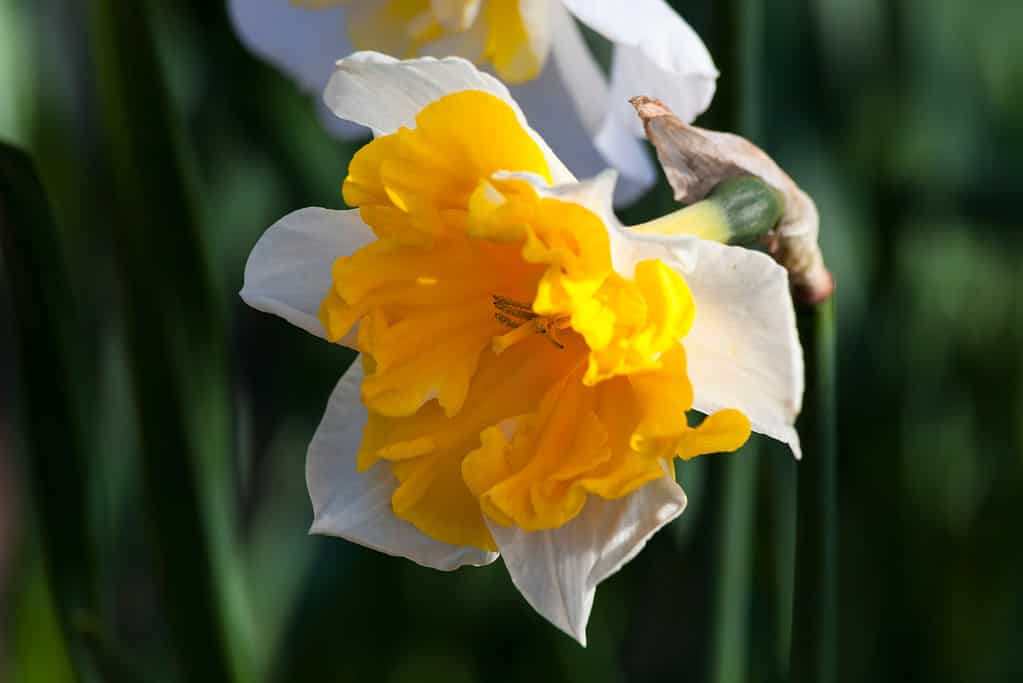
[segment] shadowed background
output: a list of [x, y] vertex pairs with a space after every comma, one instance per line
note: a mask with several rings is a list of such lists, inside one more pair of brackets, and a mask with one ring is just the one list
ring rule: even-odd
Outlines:
[[[0, 139], [31, 154], [50, 200], [54, 226], [28, 258], [4, 242], [0, 313], [0, 681], [521, 681], [781, 681], [787, 673], [796, 465], [778, 445], [758, 439], [735, 455], [701, 458], [680, 468], [690, 508], [598, 592], [585, 650], [542, 620], [514, 590], [501, 564], [442, 574], [341, 541], [305, 535], [312, 518], [304, 483], [304, 453], [331, 389], [352, 355], [246, 306], [237, 297], [246, 256], [261, 232], [284, 213], [308, 205], [341, 208], [340, 184], [355, 148], [323, 133], [310, 98], [240, 46], [220, 2], [0, 1]], [[839, 681], [1023, 681], [1023, 553], [1018, 505], [1023, 489], [1023, 253], [1019, 196], [1023, 165], [1023, 4], [1015, 0], [798, 0], [721, 2], [686, 0], [673, 3], [707, 42], [722, 72], [716, 101], [701, 124], [738, 128], [775, 157], [820, 205], [824, 253], [838, 281], [840, 500], [838, 627]], [[622, 216], [637, 223], [674, 207], [664, 182]], [[35, 308], [50, 331], [45, 340], [19, 338], [20, 311]], [[21, 273], [43, 287], [37, 297], [10, 285]], [[751, 494], [737, 499], [722, 492], [737, 477]], [[25, 425], [60, 424], [64, 405], [70, 417], [42, 437]]]

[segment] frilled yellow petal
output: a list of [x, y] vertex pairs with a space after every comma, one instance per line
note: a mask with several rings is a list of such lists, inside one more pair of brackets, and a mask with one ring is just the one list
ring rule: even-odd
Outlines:
[[576, 483], [580, 476], [611, 457], [607, 433], [594, 412], [595, 391], [579, 391], [579, 372], [573, 372], [547, 392], [537, 412], [520, 419], [513, 439], [509, 444], [498, 429], [491, 428], [483, 433], [483, 447], [467, 456], [462, 469], [467, 485], [479, 498], [483, 511], [496, 522], [506, 526], [515, 525], [527, 530], [554, 528], [565, 523], [577, 515], [586, 501], [586, 491]]
[[696, 311], [690, 291], [681, 275], [659, 260], [647, 260], [637, 264], [633, 281], [629, 281], [619, 277], [609, 278], [604, 287], [594, 299], [593, 313], [586, 317], [573, 318], [574, 323], [578, 320], [578, 328], [591, 344], [592, 351], [584, 382], [592, 385], [612, 377], [643, 372], [661, 367], [663, 354], [675, 347], [691, 328]]
[[663, 366], [656, 370], [611, 378], [592, 387], [582, 382], [583, 369], [581, 365], [548, 390], [536, 411], [482, 431], [480, 447], [471, 452], [462, 463], [462, 473], [470, 492], [478, 498], [483, 512], [497, 524], [535, 531], [560, 527], [580, 513], [590, 495], [616, 500], [665, 475], [674, 457], [690, 458], [703, 453], [730, 451], [739, 448], [749, 436], [749, 424], [740, 412], [728, 410], [711, 415], [696, 430], [687, 426], [686, 412], [692, 404], [692, 392], [685, 374], [685, 353], [677, 343], [664, 356]]
[[556, 199], [540, 197], [527, 181], [512, 179], [492, 179], [480, 183], [471, 197], [466, 233], [478, 239], [521, 245], [521, 257], [525, 262], [545, 267], [532, 300], [532, 308], [537, 314], [547, 316], [572, 315], [578, 303], [591, 297], [612, 272], [607, 228], [596, 214], [577, 204]]
[[662, 355], [660, 368], [654, 371], [633, 374], [627, 378], [639, 418], [630, 440], [630, 448], [639, 451], [649, 449], [653, 443], [664, 442], [668, 444], [666, 451], [654, 454], [663, 457], [672, 457], [674, 444], [688, 429], [685, 412], [691, 408], [693, 400], [693, 391], [686, 372], [686, 357], [682, 344], [676, 344]]
[[676, 446], [678, 456], [686, 460], [705, 454], [731, 452], [739, 449], [748, 440], [751, 430], [749, 420], [742, 412], [732, 409], [727, 409], [710, 414], [697, 428], [689, 430]]
[[447, 414], [454, 415], [462, 408], [481, 351], [505, 328], [495, 319], [491, 296], [494, 291], [515, 292], [537, 278], [530, 268], [515, 259], [513, 249], [476, 245], [464, 240], [439, 242], [430, 248], [416, 248], [385, 238], [335, 262], [333, 277], [334, 285], [321, 306], [321, 319], [331, 341], [339, 340], [359, 321], [358, 349], [373, 358], [374, 370], [365, 377], [362, 396], [369, 410], [389, 416], [412, 415], [427, 399], [436, 397]]
[[[480, 447], [468, 455], [462, 465], [462, 472], [469, 489], [478, 497], [484, 513], [498, 524], [534, 531], [559, 527], [579, 515], [591, 493], [606, 498], [618, 498], [665, 474], [663, 461], [636, 451], [629, 444], [640, 416], [629, 381], [617, 378], [594, 388], [581, 383], [583, 369], [581, 365], [560, 382], [549, 389], [536, 412], [519, 417], [515, 422], [513, 437], [509, 440], [499, 425], [482, 432]], [[683, 411], [676, 416], [685, 423]]]
[[541, 316], [568, 319], [572, 329], [582, 335], [591, 351], [583, 382], [591, 386], [611, 377], [660, 368], [660, 356], [674, 346], [691, 328], [696, 311], [692, 296], [682, 276], [658, 259], [637, 263], [633, 279], [626, 279], [612, 270], [608, 229], [598, 215], [575, 203], [542, 196], [525, 180], [499, 178], [481, 182], [471, 197], [466, 231], [471, 237], [507, 244], [520, 243], [523, 260], [545, 267], [532, 301], [532, 311]]
[[365, 470], [379, 460], [390, 461], [400, 483], [392, 501], [395, 513], [432, 537], [456, 545], [471, 545], [488, 549], [493, 547], [477, 501], [462, 477], [462, 462], [468, 454], [479, 446], [481, 433], [511, 416], [530, 413], [541, 400], [546, 389], [563, 379], [566, 362], [580, 364], [586, 350], [576, 342], [558, 350], [535, 336], [498, 357], [487, 350], [482, 355], [463, 410], [453, 417], [448, 417], [435, 400], [428, 402], [411, 417], [392, 418], [370, 413], [359, 454], [359, 469]]
[[[479, 91], [463, 91], [443, 97], [424, 108], [417, 117], [415, 129], [402, 128], [396, 133], [378, 138], [364, 147], [353, 157], [343, 191], [347, 204], [359, 207], [364, 219], [381, 236], [392, 236], [415, 244], [454, 234], [464, 227], [464, 217], [470, 198], [481, 180], [500, 170], [531, 172], [550, 181], [550, 171], [542, 150], [522, 125], [513, 109], [498, 97]], [[398, 219], [395, 210], [408, 217], [404, 226]]]
[[662, 367], [654, 371], [630, 375], [627, 379], [633, 391], [633, 399], [640, 418], [630, 438], [630, 448], [649, 457], [660, 458], [679, 457], [689, 459], [704, 454], [736, 451], [748, 440], [750, 433], [749, 421], [741, 412], [734, 410], [722, 410], [710, 415], [695, 429], [688, 426], [684, 413], [692, 407], [693, 391], [687, 375], [685, 351], [680, 344], [676, 345], [662, 356]]

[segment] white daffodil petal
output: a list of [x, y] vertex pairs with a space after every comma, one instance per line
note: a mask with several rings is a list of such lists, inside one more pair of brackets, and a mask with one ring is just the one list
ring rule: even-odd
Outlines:
[[684, 511], [686, 503], [685, 493], [671, 477], [663, 477], [618, 500], [606, 500], [591, 495], [579, 516], [563, 526], [549, 531], [529, 532], [513, 527], [504, 527], [491, 523], [490, 528], [514, 583], [532, 607], [545, 618], [585, 646], [587, 623], [598, 584], [615, 573], [638, 553], [653, 534]]
[[340, 7], [312, 10], [297, 6], [287, 0], [229, 0], [229, 14], [241, 39], [251, 51], [278, 66], [298, 81], [305, 90], [315, 93], [320, 92], [331, 75], [335, 61], [353, 51], [347, 33], [344, 12]]
[[[633, 135], [623, 127], [606, 125], [611, 94], [606, 78], [571, 15], [562, 7], [558, 28], [558, 39], [553, 46], [554, 61], [561, 76], [564, 90], [572, 99], [592, 142], [606, 164], [616, 168], [621, 175], [615, 194], [616, 204], [623, 206], [636, 199], [656, 182], [658, 175], [641, 136]], [[579, 168], [579, 172], [584, 178], [597, 173], [601, 168]]]
[[623, 277], [632, 279], [637, 262], [658, 258], [684, 276], [693, 295], [697, 312], [691, 332], [682, 340], [687, 352], [689, 376], [694, 390], [694, 409], [708, 414], [724, 408], [736, 408], [748, 416], [753, 430], [789, 444], [798, 459], [801, 455], [798, 437], [793, 426], [800, 409], [803, 391], [803, 360], [786, 271], [764, 253], [683, 235], [675, 236], [635, 233], [622, 226], [613, 212], [610, 199], [616, 175], [611, 170], [591, 179], [549, 188], [537, 187], [539, 194], [577, 203], [599, 215], [608, 227], [613, 268]]
[[394, 133], [401, 127], [414, 128], [417, 114], [427, 105], [446, 95], [466, 90], [478, 90], [490, 93], [502, 99], [519, 111], [504, 85], [494, 77], [480, 71], [468, 61], [457, 57], [439, 59], [431, 57], [401, 60], [376, 52], [364, 51], [355, 53], [338, 61], [324, 93], [324, 100], [337, 116], [370, 127], [377, 136]]
[[[468, 61], [453, 57], [438, 59], [430, 57], [402, 61], [374, 52], [359, 52], [339, 61], [324, 93], [324, 100], [337, 116], [370, 127], [376, 135], [390, 134], [402, 127], [414, 128], [417, 114], [427, 105], [446, 95], [467, 90], [479, 90], [497, 96], [509, 104], [527, 127], [526, 119], [504, 85], [494, 77], [480, 71]], [[555, 183], [570, 182], [575, 178], [536, 132], [530, 129], [530, 133], [544, 151]]]
[[553, 45], [553, 56], [539, 77], [521, 85], [511, 86], [511, 92], [524, 110], [531, 124], [545, 139], [550, 141], [557, 155], [580, 177], [594, 176], [609, 165], [618, 169], [623, 174], [615, 193], [616, 204], [624, 206], [635, 200], [656, 181], [656, 170], [641, 140], [626, 134], [624, 144], [612, 150], [614, 154], [606, 156], [595, 146], [595, 138], [602, 128], [607, 105], [607, 83], [570, 15], [561, 7], [557, 5], [557, 39]]
[[736, 408], [748, 416], [753, 430], [788, 444], [797, 458], [802, 455], [794, 423], [801, 407], [804, 384], [804, 364], [786, 270], [764, 253], [697, 239], [699, 251], [695, 268], [684, 275], [695, 300], [696, 314], [693, 328], [683, 341], [687, 353], [689, 374], [694, 390], [694, 408], [708, 414], [723, 408]]
[[628, 276], [641, 259], [659, 258], [682, 274], [692, 293], [697, 311], [692, 329], [682, 341], [687, 353], [687, 368], [694, 392], [694, 409], [709, 414], [723, 408], [740, 409], [749, 419], [753, 430], [790, 445], [796, 459], [802, 455], [794, 423], [801, 407], [804, 384], [803, 359], [786, 270], [764, 253], [688, 236], [664, 236], [640, 234], [623, 231], [627, 244], [613, 241], [615, 268]]
[[420, 55], [441, 58], [454, 55], [464, 58], [474, 63], [484, 62], [488, 35], [486, 21], [476, 21], [467, 30], [456, 32], [446, 33], [436, 40], [430, 42], [420, 48]]
[[535, 77], [537, 72], [543, 69], [555, 39], [558, 17], [563, 13], [563, 6], [550, 0], [517, 0], [517, 8], [526, 37], [527, 48], [520, 56], [517, 64], [505, 64], [509, 79], [518, 81], [523, 77]]
[[637, 198], [656, 183], [658, 176], [654, 163], [650, 158], [643, 140], [634, 135], [634, 131], [627, 125], [620, 125], [613, 120], [615, 105], [610, 104], [611, 111], [605, 123], [595, 136], [593, 143], [607, 163], [621, 171], [623, 175], [619, 190], [616, 194], [616, 202], [620, 207], [629, 204], [620, 197]]
[[391, 555], [404, 557], [424, 566], [447, 571], [466, 565], [480, 566], [493, 562], [499, 555], [475, 548], [453, 546], [431, 539], [409, 523], [394, 516], [391, 506], [391, 496], [397, 484], [388, 463], [378, 462], [365, 473], [356, 473], [356, 459], [367, 413], [359, 395], [363, 376], [360, 363], [356, 361], [339, 381], [330, 398], [323, 418], [309, 447], [306, 465], [307, 484], [315, 515], [311, 533], [336, 536]]
[[[303, 90], [317, 95], [321, 93], [333, 70], [336, 60], [350, 53], [352, 49], [347, 32], [344, 11], [339, 7], [324, 6], [315, 10], [297, 6], [285, 0], [229, 0], [229, 15], [242, 42], [255, 54], [281, 69], [298, 82]], [[340, 120], [331, 115], [322, 115], [322, 120], [329, 132], [344, 139], [355, 139], [367, 136], [368, 132], [364, 127]]]
[[682, 340], [687, 353], [689, 375], [694, 391], [694, 409], [708, 414], [724, 408], [736, 408], [748, 416], [753, 430], [788, 444], [797, 458], [801, 457], [799, 439], [793, 425], [800, 410], [803, 391], [803, 359], [786, 271], [764, 253], [687, 236], [670, 236], [633, 233], [622, 227], [613, 211], [611, 202], [616, 174], [611, 169], [589, 180], [549, 187], [530, 174], [500, 172], [496, 177], [516, 177], [532, 183], [540, 195], [578, 203], [601, 217], [608, 229], [614, 269], [625, 278], [632, 278], [637, 262], [658, 258], [681, 273], [686, 280], [695, 300], [696, 314], [692, 331]]
[[555, 153], [570, 168], [582, 177], [594, 174], [607, 167], [607, 163], [595, 147], [591, 136], [581, 124], [574, 106], [566, 94], [564, 85], [557, 71], [549, 64], [539, 77], [524, 84], [511, 87], [512, 93], [529, 117], [530, 125], [541, 134], [545, 140], [550, 140]]
[[481, 0], [431, 0], [430, 7], [434, 18], [447, 30], [457, 32], [465, 31], [475, 22], [481, 6]]
[[[250, 306], [258, 310], [276, 315], [312, 334], [325, 339], [326, 334], [318, 315], [320, 305], [332, 285], [332, 266], [337, 257], [350, 254], [376, 238], [361, 219], [357, 210], [339, 211], [313, 207], [299, 210], [285, 216], [265, 232], [256, 243], [246, 263], [243, 287], [239, 295]], [[354, 347], [354, 341], [347, 338], [341, 342]]]
[[[563, 0], [568, 9], [580, 20], [616, 44], [612, 68], [609, 113], [604, 127], [623, 126], [635, 136], [642, 136], [642, 127], [628, 101], [632, 96], [643, 95], [657, 98], [668, 104], [680, 118], [690, 122], [708, 107], [713, 96], [718, 72], [706, 47], [692, 28], [663, 0], [633, 0], [629, 2], [607, 2], [603, 0]], [[614, 144], [619, 134], [609, 128], [600, 133], [608, 145]]]
[[607, 79], [594, 55], [586, 43], [581, 31], [571, 15], [562, 4], [558, 4], [555, 19], [555, 29], [559, 37], [551, 46], [563, 87], [574, 103], [581, 123], [590, 134], [595, 134], [603, 124], [609, 92]]

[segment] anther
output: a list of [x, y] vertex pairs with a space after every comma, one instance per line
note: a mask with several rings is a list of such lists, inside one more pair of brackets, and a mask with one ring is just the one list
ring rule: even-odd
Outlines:
[[517, 327], [522, 324], [521, 321], [516, 321], [512, 319], [506, 315], [500, 312], [495, 312], [495, 319], [502, 324], [508, 327], [513, 329]]
[[496, 321], [511, 329], [509, 333], [493, 338], [493, 349], [498, 353], [526, 338], [531, 334], [541, 334], [558, 349], [564, 349], [565, 345], [558, 337], [558, 331], [570, 327], [570, 320], [568, 316], [551, 317], [541, 316], [535, 313], [529, 304], [496, 294], [491, 297], [496, 310], [494, 314]]
[[518, 318], [522, 320], [530, 320], [537, 317], [529, 304], [516, 301], [507, 297], [495, 294], [492, 297], [493, 304], [497, 310], [514, 318]]

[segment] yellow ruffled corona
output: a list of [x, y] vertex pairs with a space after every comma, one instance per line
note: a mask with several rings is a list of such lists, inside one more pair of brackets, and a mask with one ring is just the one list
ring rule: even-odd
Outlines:
[[580, 514], [590, 497], [617, 499], [670, 472], [671, 459], [738, 449], [750, 435], [750, 422], [738, 410], [719, 410], [693, 429], [685, 416], [694, 403], [682, 341], [698, 315], [688, 286], [678, 271], [655, 259], [640, 261], [628, 276], [613, 270], [608, 225], [595, 213], [576, 203], [543, 195], [529, 178], [552, 178], [543, 151], [507, 103], [485, 92], [469, 90], [443, 96], [421, 110], [414, 126], [377, 138], [354, 157], [343, 190], [346, 201], [357, 208], [378, 239], [333, 264], [332, 284], [319, 313], [328, 338], [336, 342], [356, 328], [365, 374], [361, 397], [370, 414], [357, 460], [360, 472], [386, 460], [398, 482], [391, 499], [394, 514], [444, 544], [496, 550], [487, 522], [529, 531], [559, 528]]

